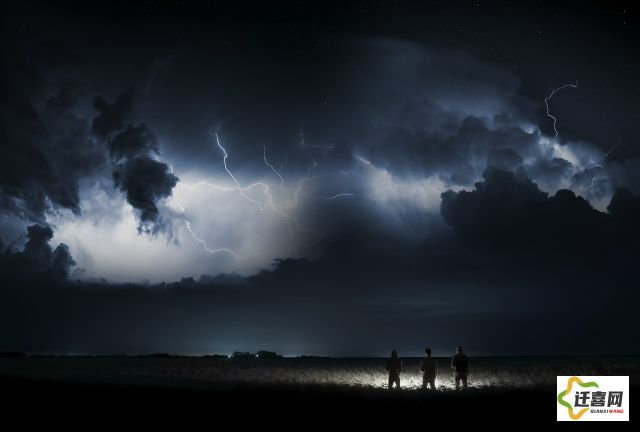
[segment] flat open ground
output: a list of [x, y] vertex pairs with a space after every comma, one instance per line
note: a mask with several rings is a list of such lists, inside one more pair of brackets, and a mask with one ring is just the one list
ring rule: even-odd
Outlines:
[[[435, 392], [421, 390], [417, 358], [404, 359], [403, 390], [386, 390], [385, 359], [372, 358], [358, 359], [294, 358], [272, 359], [234, 359], [195, 357], [30, 357], [0, 360], [0, 379], [4, 394], [14, 395], [5, 408], [37, 407], [40, 411], [62, 413], [72, 408], [77, 415], [101, 415], [137, 417], [149, 407], [163, 415], [185, 413], [192, 419], [227, 414], [241, 408], [249, 415], [242, 422], [254, 422], [260, 419], [294, 415], [320, 415], [316, 421], [328, 421], [330, 416], [340, 415], [347, 420], [370, 424], [397, 419], [420, 421], [425, 416], [435, 422], [444, 419], [505, 421], [516, 412], [536, 412], [528, 420], [534, 423], [555, 424], [555, 384], [557, 375], [630, 375], [632, 388], [638, 388], [639, 358], [633, 357], [556, 358], [552, 357], [471, 358], [470, 389], [455, 391], [447, 359], [438, 359], [441, 371]], [[151, 419], [144, 414], [144, 421]]]

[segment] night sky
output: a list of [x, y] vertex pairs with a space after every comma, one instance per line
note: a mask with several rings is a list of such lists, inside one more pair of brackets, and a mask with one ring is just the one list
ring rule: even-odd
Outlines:
[[167, 352], [197, 354], [267, 349], [290, 355], [378, 356], [397, 348], [401, 356], [418, 355], [429, 345], [436, 355], [449, 355], [460, 343], [470, 355], [571, 354], [640, 354], [636, 311], [640, 254], [640, 108], [639, 10], [629, 2], [454, 1], [254, 2], [22, 2], [3, 5], [0, 17], [0, 349], [37, 353], [86, 354]]

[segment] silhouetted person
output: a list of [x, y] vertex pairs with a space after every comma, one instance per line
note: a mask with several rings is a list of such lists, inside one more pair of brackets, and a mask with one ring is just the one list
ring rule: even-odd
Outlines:
[[396, 383], [396, 387], [400, 389], [400, 374], [402, 371], [402, 365], [401, 361], [398, 357], [397, 351], [393, 350], [391, 354], [391, 358], [387, 362], [386, 369], [389, 373], [388, 386], [390, 390], [393, 386], [393, 383]]
[[425, 352], [425, 356], [421, 363], [420, 370], [423, 374], [423, 389], [427, 389], [428, 384], [433, 391], [435, 388], [435, 382], [438, 370], [437, 363], [431, 356], [431, 349], [426, 347]]
[[467, 388], [468, 380], [468, 358], [463, 352], [462, 346], [457, 346], [457, 350], [456, 354], [452, 358], [451, 363], [451, 367], [455, 372], [455, 383], [456, 389], [459, 389], [460, 381], [462, 381], [464, 388]]

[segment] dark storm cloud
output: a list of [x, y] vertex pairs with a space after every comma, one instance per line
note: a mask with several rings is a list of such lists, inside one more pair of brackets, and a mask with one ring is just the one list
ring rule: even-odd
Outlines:
[[[555, 157], [551, 159], [539, 159], [537, 160], [527, 168], [527, 173], [532, 177], [536, 178], [546, 190], [553, 190], [555, 185], [562, 184], [563, 179], [571, 178], [572, 174], [572, 164], [568, 161], [559, 157]], [[579, 176], [583, 175], [591, 180], [593, 176], [588, 169], [580, 173], [574, 175]], [[516, 166], [515, 165], [511, 168], [505, 167], [501, 169], [515, 170]]]
[[79, 98], [79, 85], [74, 82], [63, 82], [60, 86], [57, 92], [47, 99], [44, 107], [45, 111], [54, 113], [58, 115], [62, 115], [74, 106]]
[[628, 247], [637, 248], [637, 243], [640, 242], [640, 226], [637, 221], [640, 220], [640, 196], [635, 196], [627, 189], [617, 189], [607, 209], [611, 214], [614, 225], [614, 229], [615, 241]]
[[47, 50], [29, 38], [19, 39], [16, 34], [6, 35], [0, 61], [4, 65], [0, 74], [0, 92], [3, 96], [0, 113], [0, 207], [18, 217], [43, 222], [47, 210], [59, 208], [68, 209], [77, 214], [80, 212], [79, 181], [95, 172], [100, 166], [103, 160], [95, 143], [90, 140], [87, 121], [73, 110], [78, 100], [77, 86], [74, 82], [64, 81], [51, 85], [47, 75], [79, 66], [70, 54], [53, 44]]
[[[87, 94], [85, 83], [75, 79], [87, 66], [85, 58], [68, 50], [56, 42], [43, 43], [29, 33], [16, 31], [6, 37], [6, 43], [2, 53], [1, 88], [4, 99], [0, 112], [0, 205], [9, 215], [45, 224], [48, 213], [61, 209], [67, 209], [79, 216], [81, 210], [80, 195], [80, 182], [84, 179], [102, 176], [106, 159], [101, 141], [106, 142], [112, 160], [117, 166], [113, 168], [116, 185], [141, 215], [140, 231], [155, 234], [166, 228], [157, 208], [157, 201], [167, 197], [177, 181], [166, 164], [154, 160], [158, 153], [157, 140], [145, 125], [130, 125], [134, 95], [133, 87], [123, 93], [110, 105], [102, 96], [95, 97], [93, 105], [99, 114], [91, 121], [84, 105]], [[150, 172], [140, 172], [148, 167]]]
[[489, 153], [487, 163], [487, 168], [497, 169], [507, 171], [515, 171], [523, 164], [523, 160], [516, 152], [509, 148], [502, 148], [500, 149], [492, 148]]
[[[406, 40], [387, 38], [360, 38], [341, 36], [342, 45], [332, 54], [320, 48], [311, 59], [297, 63], [272, 52], [273, 47], [264, 47], [264, 52], [273, 54], [264, 66], [268, 69], [258, 81], [253, 75], [254, 47], [249, 47], [247, 54], [220, 53], [220, 62], [210, 62], [204, 53], [213, 48], [195, 43], [175, 61], [170, 62], [155, 83], [162, 91], [162, 97], [149, 93], [151, 116], [159, 120], [152, 125], [165, 137], [165, 152], [183, 169], [208, 173], [221, 171], [221, 153], [207, 131], [217, 125], [235, 173], [250, 181], [270, 175], [262, 160], [262, 145], [266, 147], [271, 162], [287, 161], [282, 174], [289, 179], [304, 174], [311, 162], [308, 154], [300, 144], [298, 133], [303, 129], [319, 171], [350, 170], [358, 163], [353, 155], [362, 156], [400, 180], [436, 176], [449, 186], [469, 186], [480, 178], [489, 158], [491, 164], [502, 163], [501, 168], [513, 169], [518, 161], [526, 166], [528, 175], [553, 192], [583, 166], [576, 166], [540, 145], [542, 133], [532, 125], [545, 124], [543, 97], [536, 101], [522, 92], [520, 77], [513, 71], [463, 52], [444, 50]], [[517, 162], [496, 159], [499, 152], [510, 152]], [[355, 188], [362, 179], [352, 178], [341, 187]], [[329, 79], [326, 71], [332, 71], [336, 79]], [[198, 83], [185, 87], [184, 82]], [[184, 108], [176, 112], [176, 104]]]
[[[536, 126], [550, 120], [544, 116], [543, 93], [537, 101], [522, 91], [522, 79], [516, 71], [480, 58], [482, 56], [399, 39], [340, 35], [341, 45], [332, 52], [322, 46], [302, 62], [280, 54], [275, 47], [249, 44], [240, 53], [212, 46], [204, 36], [163, 67], [146, 94], [151, 126], [163, 141], [163, 152], [183, 179], [228, 183], [220, 151], [208, 131], [217, 128], [228, 155], [228, 165], [243, 186], [258, 181], [279, 182], [263, 161], [263, 144], [270, 162], [277, 168], [283, 163], [281, 174], [290, 188], [311, 169], [311, 176], [333, 173], [317, 182], [306, 182], [299, 218], [305, 229], [321, 238], [297, 242], [295, 253], [299, 256], [322, 256], [326, 245], [346, 233], [368, 239], [365, 247], [376, 249], [393, 242], [398, 250], [412, 250], [428, 236], [442, 236], [443, 224], [438, 215], [438, 194], [447, 188], [470, 187], [481, 178], [486, 167], [521, 171], [550, 193], [571, 183], [571, 177], [586, 164], [583, 159], [553, 154], [552, 146], [540, 144], [544, 136]], [[371, 188], [380, 178], [389, 179], [388, 195]], [[595, 195], [593, 172], [588, 173], [582, 187]], [[597, 197], [608, 200], [612, 188], [604, 186]], [[308, 147], [301, 146], [299, 134], [302, 129]], [[273, 254], [282, 258], [293, 252], [289, 250]], [[197, 234], [206, 239], [206, 231], [198, 227]], [[341, 199], [323, 199], [345, 193]], [[260, 74], [256, 74], [256, 63], [261, 64]], [[435, 184], [420, 182], [430, 178]], [[560, 149], [570, 145], [561, 141]]]
[[109, 136], [116, 131], [123, 129], [127, 122], [131, 114], [133, 103], [133, 90], [132, 88], [120, 95], [112, 105], [109, 105], [102, 96], [97, 96], [94, 100], [94, 107], [100, 114], [93, 119], [92, 126], [92, 131], [96, 134], [104, 138]]
[[170, 234], [170, 225], [163, 219], [158, 206], [158, 202], [170, 196], [179, 179], [172, 172], [167, 164], [154, 159], [159, 156], [158, 142], [152, 130], [143, 124], [124, 126], [130, 119], [133, 103], [133, 89], [129, 89], [120, 95], [113, 104], [108, 104], [102, 96], [95, 97], [94, 106], [100, 113], [93, 119], [92, 131], [106, 141], [112, 164], [114, 186], [124, 194], [129, 204], [136, 210], [139, 220], [138, 232], [154, 236], [161, 232]]
[[51, 270], [51, 274], [54, 279], [64, 281], [70, 277], [71, 270], [76, 263], [71, 254], [69, 248], [66, 244], [60, 243], [52, 253]]
[[109, 145], [109, 149], [112, 160], [116, 163], [123, 160], [130, 159], [142, 156], [153, 155], [158, 155], [158, 144], [156, 139], [151, 130], [144, 125], [139, 125], [135, 126], [129, 125], [126, 130], [122, 131], [110, 140]]
[[428, 174], [438, 174], [453, 184], [468, 185], [480, 175], [485, 167], [489, 158], [489, 163], [511, 168], [521, 163], [523, 157], [537, 156], [538, 150], [537, 135], [529, 134], [514, 126], [502, 129], [489, 128], [489, 120], [470, 116], [463, 119], [449, 132], [431, 132], [425, 133], [418, 130], [402, 129], [393, 132], [373, 149], [374, 162], [388, 166], [394, 174], [401, 176], [418, 171]]
[[[156, 203], [162, 199], [169, 197], [178, 181], [177, 177], [171, 172], [167, 164], [151, 159], [150, 156], [159, 154], [157, 141], [151, 130], [144, 125], [130, 126], [109, 140], [109, 150], [114, 166], [113, 177], [115, 186], [125, 194], [128, 203], [138, 211], [140, 220], [139, 232], [154, 235], [165, 229]], [[122, 95], [118, 100], [122, 100]]]
[[178, 180], [165, 163], [159, 162], [146, 157], [135, 157], [115, 166], [113, 175], [115, 186], [125, 194], [127, 201], [139, 214], [140, 224], [137, 231], [152, 235], [156, 234], [165, 228], [162, 221], [156, 204], [159, 200], [169, 197]]
[[490, 169], [485, 172], [485, 181], [476, 183], [474, 191], [448, 192], [443, 194], [441, 208], [443, 219], [455, 229], [462, 241], [471, 244], [511, 248], [554, 249], [558, 247], [582, 247], [602, 236], [606, 223], [607, 216], [593, 209], [587, 201], [568, 190], [561, 190], [551, 197], [538, 189], [537, 185], [522, 174], [518, 176], [512, 172]]
[[525, 291], [535, 292], [549, 301], [545, 304], [536, 306], [539, 312], [563, 307], [596, 311], [615, 317], [629, 313], [638, 300], [635, 286], [634, 263], [640, 251], [640, 232], [635, 221], [640, 210], [640, 199], [626, 189], [616, 189], [606, 213], [595, 210], [587, 201], [568, 190], [560, 190], [551, 196], [540, 191], [534, 183], [520, 173], [491, 170], [485, 173], [485, 181], [476, 183], [475, 190], [443, 193], [442, 212], [444, 220], [453, 227], [459, 240], [474, 255], [495, 263], [492, 279], [503, 279], [509, 284], [530, 286]]
[[[416, 171], [426, 175], [442, 171], [450, 177], [480, 176], [483, 166], [464, 176], [471, 157], [487, 153], [490, 147], [531, 146], [536, 139], [519, 130], [515, 121], [525, 116], [519, 111], [530, 102], [518, 94], [519, 77], [506, 69], [486, 63], [471, 55], [435, 49], [409, 41], [387, 38], [360, 38], [344, 36], [327, 41], [339, 47], [330, 52], [326, 47], [317, 48], [312, 57], [299, 62], [282, 56], [275, 47], [247, 47], [247, 54], [227, 53], [221, 48], [216, 62], [209, 61], [207, 53], [213, 49], [210, 44], [195, 44], [176, 61], [172, 62], [155, 82], [163, 95], [149, 94], [152, 116], [161, 120], [152, 125], [166, 137], [166, 152], [193, 168], [210, 169], [220, 163], [220, 155], [206, 130], [218, 126], [235, 167], [252, 171], [261, 163], [262, 144], [266, 146], [274, 161], [288, 160], [286, 170], [305, 169], [309, 161], [299, 145], [299, 131], [304, 129], [307, 144], [315, 146], [315, 156], [323, 167], [347, 168], [356, 152], [401, 177]], [[260, 78], [256, 79], [253, 63], [264, 59]]]
[[24, 247], [23, 256], [34, 263], [34, 269], [42, 269], [47, 268], [51, 265], [52, 255], [52, 250], [49, 243], [53, 236], [53, 231], [49, 226], [34, 225], [28, 226], [27, 235], [28, 240]]
[[637, 195], [640, 194], [640, 158], [627, 158], [629, 159], [612, 164], [609, 168], [611, 172], [611, 180], [615, 187], [622, 187], [627, 188]]
[[70, 272], [75, 263], [66, 244], [60, 243], [54, 250], [49, 243], [53, 237], [53, 230], [48, 226], [35, 224], [27, 227], [27, 241], [22, 252], [15, 252], [8, 250], [1, 250], [0, 263], [0, 272], [3, 276], [5, 281], [10, 284], [29, 284], [32, 280], [36, 279], [46, 287], [54, 283], [67, 281]]

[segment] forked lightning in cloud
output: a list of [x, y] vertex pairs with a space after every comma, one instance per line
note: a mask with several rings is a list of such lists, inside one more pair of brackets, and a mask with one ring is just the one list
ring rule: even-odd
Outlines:
[[[266, 147], [267, 146], [263, 145], [263, 156], [264, 162], [274, 173], [280, 180], [281, 187], [282, 186], [284, 186], [284, 181], [280, 173], [280, 171], [276, 170], [268, 161], [266, 151]], [[282, 165], [281, 163], [281, 169], [279, 170], [282, 170]]]
[[215, 137], [217, 145], [223, 153], [223, 163], [225, 171], [227, 172], [234, 182], [236, 186], [233, 190], [236, 190], [247, 200], [259, 206], [262, 211], [266, 209], [260, 201], [257, 201], [247, 196], [245, 192], [255, 186], [262, 186], [265, 190], [269, 187], [263, 183], [259, 182], [255, 183], [251, 185], [247, 188], [242, 188], [240, 184], [236, 178], [233, 174], [229, 169], [227, 165], [227, 161], [228, 155], [226, 149], [222, 146], [217, 132], [212, 133]]
[[[205, 181], [198, 182], [196, 185], [203, 184], [215, 189], [225, 191], [234, 191], [239, 193], [241, 197], [258, 207], [260, 211], [271, 210], [282, 217], [287, 225], [292, 242], [294, 242], [294, 230], [302, 231], [302, 229], [296, 217], [289, 213], [290, 209], [297, 207], [304, 183], [312, 179], [309, 175], [318, 163], [314, 158], [310, 150], [304, 143], [303, 138], [301, 134], [301, 145], [306, 148], [312, 162], [305, 176], [299, 179], [293, 192], [293, 199], [286, 198], [285, 196], [290, 190], [286, 188], [284, 179], [281, 173], [285, 160], [280, 165], [280, 170], [278, 170], [268, 161], [266, 146], [263, 146], [263, 160], [266, 166], [275, 174], [279, 181], [279, 185], [270, 185], [261, 181], [255, 182], [243, 187], [228, 166], [227, 160], [229, 157], [227, 150], [223, 145], [217, 132], [209, 132], [215, 139], [217, 146], [223, 154], [223, 164], [226, 172], [234, 183], [234, 187], [227, 187]], [[210, 249], [203, 240], [196, 235], [193, 231], [190, 224], [187, 221], [187, 229], [193, 238], [203, 246], [208, 253], [227, 252], [238, 258], [236, 253], [227, 249]], [[271, 187], [278, 187], [283, 193], [285, 203], [281, 205], [277, 203], [275, 198], [271, 193]], [[260, 188], [266, 197], [266, 201], [255, 199], [247, 194], [254, 188]]]
[[604, 155], [603, 161], [602, 164], [594, 164], [594, 167], [603, 168], [607, 163], [608, 159], [611, 154], [616, 148], [620, 144], [621, 140], [619, 138], [618, 141], [613, 145], [611, 147]]
[[312, 161], [312, 167], [316, 167], [318, 163], [316, 159], [315, 159], [311, 150], [310, 146], [307, 145], [304, 140], [304, 130], [301, 130], [299, 135], [300, 137], [300, 145], [304, 148], [305, 148], [309, 156]]
[[331, 200], [344, 197], [352, 197], [356, 195], [353, 193], [340, 193], [329, 197], [325, 197], [324, 199], [329, 200]]
[[[293, 187], [287, 187], [282, 172], [285, 161], [280, 164], [280, 169], [276, 169], [274, 165], [268, 159], [266, 146], [263, 145], [263, 162], [279, 180], [278, 184], [269, 184], [259, 180], [244, 187], [230, 169], [228, 163], [229, 154], [224, 146], [217, 132], [209, 132], [215, 139], [216, 145], [222, 153], [224, 169], [233, 182], [233, 186], [224, 186], [206, 181], [199, 182], [192, 186], [203, 184], [218, 190], [236, 192], [247, 201], [258, 207], [260, 211], [272, 211], [283, 218], [288, 227], [291, 240], [295, 246], [295, 231], [304, 231], [296, 217], [292, 215], [292, 211], [298, 207], [302, 197], [312, 199], [335, 200], [341, 198], [356, 197], [355, 193], [345, 192], [337, 193], [330, 196], [313, 196], [303, 191], [306, 183], [324, 178], [333, 175], [334, 172], [312, 175], [319, 163], [312, 152], [312, 148], [331, 150], [334, 146], [310, 145], [305, 143], [303, 130], [301, 131], [299, 145], [305, 149], [310, 161], [304, 176], [298, 178]], [[210, 249], [202, 239], [195, 234], [189, 222], [186, 222], [187, 229], [191, 236], [204, 247], [205, 251], [211, 253], [226, 252], [240, 259], [236, 253], [226, 248], [216, 249]], [[255, 198], [249, 195], [250, 191], [256, 188], [260, 189], [264, 195], [264, 199]], [[272, 188], [278, 188], [282, 193], [279, 200], [272, 193]]]
[[[293, 242], [293, 227], [301, 229], [299, 224], [296, 218], [287, 212], [291, 208], [298, 205], [297, 195], [292, 206], [289, 202], [283, 206], [276, 203], [271, 192], [271, 185], [261, 182], [254, 182], [244, 189], [240, 184], [236, 178], [229, 169], [226, 162], [228, 155], [227, 151], [222, 145], [219, 135], [214, 132], [217, 146], [222, 150], [224, 167], [226, 171], [233, 180], [236, 186], [233, 190], [237, 190], [246, 200], [258, 206], [262, 212], [270, 209], [284, 218], [288, 226]], [[267, 203], [265, 204], [250, 197], [245, 193], [255, 187], [261, 187], [267, 198]], [[285, 192], [284, 180], [281, 174], [268, 161], [266, 154], [266, 146], [263, 146], [263, 158], [265, 165], [271, 169], [281, 181], [280, 188]]]
[[557, 92], [569, 87], [574, 88], [578, 88], [579, 86], [577, 79], [574, 83], [566, 84], [553, 90], [549, 96], [545, 99], [546, 113], [549, 118], [551, 118], [553, 122], [554, 136], [558, 136], [558, 131], [556, 127], [557, 119], [554, 115], [552, 115], [550, 111], [549, 102]]
[[618, 139], [616, 143], [605, 153], [605, 162], [613, 151], [620, 145], [621, 141], [621, 139]]
[[188, 231], [195, 240], [202, 245], [205, 251], [211, 254], [222, 253], [226, 253], [231, 255], [238, 260], [242, 260], [236, 253], [231, 250], [226, 248], [210, 249], [207, 245], [205, 241], [197, 236], [192, 230], [191, 225], [189, 221], [185, 221], [186, 227]]

